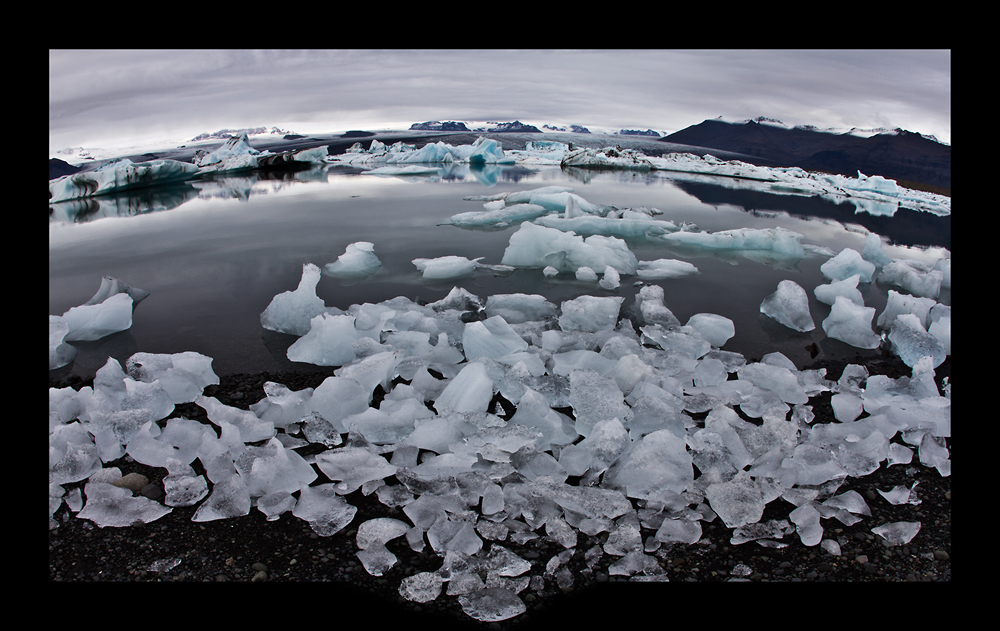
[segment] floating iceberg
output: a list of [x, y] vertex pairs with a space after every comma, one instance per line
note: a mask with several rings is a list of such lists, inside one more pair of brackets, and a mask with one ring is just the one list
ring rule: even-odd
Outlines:
[[324, 266], [324, 271], [329, 274], [347, 278], [356, 278], [365, 277], [374, 273], [381, 267], [381, 262], [374, 252], [374, 244], [370, 242], [355, 242], [347, 246], [345, 253], [339, 256], [337, 260]]
[[199, 172], [198, 166], [173, 160], [157, 160], [135, 164], [127, 158], [111, 162], [94, 170], [61, 177], [50, 182], [50, 203], [99, 195], [191, 179]]
[[446, 256], [432, 259], [421, 258], [415, 259], [412, 262], [422, 274], [422, 278], [426, 280], [444, 280], [458, 278], [472, 274], [476, 270], [478, 261], [485, 257], [478, 257], [472, 260], [459, 256]]
[[721, 231], [713, 233], [681, 231], [664, 234], [658, 238], [671, 244], [717, 250], [742, 251], [765, 251], [771, 254], [791, 258], [803, 258], [807, 254], [801, 243], [803, 235], [777, 226], [772, 229], [763, 229], [745, 228]]
[[592, 269], [603, 269], [609, 265], [621, 274], [636, 275], [638, 261], [622, 239], [594, 235], [587, 238], [531, 223], [523, 223], [511, 237], [501, 262], [515, 267], [542, 268], [550, 266], [558, 270], [575, 273], [578, 268], [586, 266]]

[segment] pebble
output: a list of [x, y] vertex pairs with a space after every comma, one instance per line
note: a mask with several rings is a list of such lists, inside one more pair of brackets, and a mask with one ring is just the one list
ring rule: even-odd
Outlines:
[[267, 572], [263, 571], [256, 572], [251, 580], [253, 582], [262, 582], [267, 580], [268, 576]]
[[111, 483], [115, 486], [128, 489], [135, 493], [139, 493], [149, 482], [147, 477], [138, 473], [130, 473]]
[[859, 564], [865, 564], [869, 562], [869, 558], [865, 555], [860, 555], [856, 558], [856, 562]]
[[935, 559], [944, 561], [949, 560], [950, 556], [946, 551], [942, 550], [935, 550], [933, 554]]

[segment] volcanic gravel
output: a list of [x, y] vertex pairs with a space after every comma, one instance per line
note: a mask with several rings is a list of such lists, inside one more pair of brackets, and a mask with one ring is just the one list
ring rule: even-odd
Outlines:
[[[951, 479], [919, 463], [915, 453], [913, 463], [888, 467], [884, 464], [870, 476], [846, 479], [836, 494], [855, 489], [864, 498], [873, 513], [850, 527], [832, 518], [823, 521], [824, 537], [840, 542], [841, 554], [834, 557], [819, 546], [805, 547], [794, 533], [780, 540], [788, 546], [768, 549], [755, 542], [731, 545], [732, 530], [717, 519], [703, 525], [703, 538], [696, 544], [663, 545], [651, 553], [663, 569], [659, 582], [639, 583], [632, 577], [610, 575], [609, 566], [620, 558], [605, 554], [590, 568], [584, 553], [607, 540], [607, 531], [591, 537], [581, 533], [568, 563], [572, 585], [545, 573], [547, 561], [565, 548], [544, 536], [520, 545], [508, 539], [499, 544], [532, 563], [529, 587], [519, 593], [528, 611], [512, 619], [486, 624], [466, 616], [457, 598], [443, 593], [436, 600], [418, 605], [399, 596], [399, 583], [407, 576], [440, 568], [443, 560], [427, 544], [421, 552], [412, 551], [402, 536], [385, 545], [400, 561], [381, 577], [371, 576], [359, 562], [355, 540], [358, 524], [376, 517], [391, 517], [409, 522], [401, 509], [384, 506], [373, 493], [365, 497], [360, 490], [344, 497], [359, 510], [352, 523], [331, 537], [320, 537], [308, 523], [287, 513], [271, 522], [255, 507], [244, 517], [199, 523], [190, 521], [197, 507], [177, 507], [159, 520], [124, 528], [100, 527], [68, 510], [65, 502], [53, 516], [58, 526], [49, 531], [49, 582], [211, 582], [329, 583], [329, 589], [303, 591], [302, 599], [318, 597], [329, 615], [373, 615], [372, 622], [410, 624], [433, 623], [439, 627], [514, 629], [557, 623], [590, 623], [613, 618], [622, 606], [649, 598], [653, 602], [667, 602], [675, 583], [738, 582], [951, 582]], [[316, 371], [236, 374], [221, 377], [221, 384], [207, 387], [203, 394], [243, 410], [264, 397], [263, 382], [276, 381], [295, 391], [316, 386], [333, 373], [332, 369]], [[163, 501], [162, 480], [167, 470], [142, 465], [126, 457], [104, 465], [145, 475], [150, 483], [142, 494]], [[920, 531], [907, 545], [890, 547], [870, 529], [897, 521], [920, 521]], [[872, 374], [909, 377], [911, 370], [895, 357], [864, 361]], [[915, 484], [921, 504], [890, 505], [877, 491]], [[827, 392], [810, 400], [817, 423], [834, 422]], [[780, 498], [767, 504], [761, 521], [787, 518], [793, 506]], [[170, 418], [181, 416], [209, 423], [204, 409], [192, 403], [177, 405]], [[846, 364], [861, 360], [819, 363], [805, 368], [827, 367], [827, 379], [837, 380]], [[49, 386], [79, 388], [93, 383], [72, 376]], [[950, 373], [950, 358], [935, 371], [939, 386]], [[295, 596], [297, 603], [272, 601], [276, 607], [303, 605]], [[655, 532], [642, 528], [644, 542]], [[305, 456], [315, 446], [298, 449]], [[198, 460], [191, 466], [203, 474]]]

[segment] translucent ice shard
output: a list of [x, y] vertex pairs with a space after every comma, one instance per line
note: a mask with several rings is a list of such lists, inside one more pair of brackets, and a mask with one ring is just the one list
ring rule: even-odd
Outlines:
[[908, 544], [918, 533], [921, 527], [921, 522], [892, 522], [870, 529], [873, 533], [883, 538], [888, 546], [893, 546]]
[[458, 597], [463, 610], [469, 616], [482, 622], [495, 622], [512, 618], [526, 612], [526, 606], [516, 593], [508, 589], [500, 588], [486, 588], [479, 591], [462, 595]]
[[420, 603], [424, 603], [432, 601], [438, 597], [441, 593], [444, 581], [440, 576], [435, 573], [427, 572], [420, 572], [403, 579], [398, 590], [401, 596], [407, 600]]
[[338, 532], [351, 523], [357, 511], [356, 507], [348, 503], [339, 495], [339, 491], [334, 484], [323, 484], [312, 487], [303, 484], [300, 488], [300, 497], [292, 512], [295, 516], [308, 522], [313, 530], [320, 536], [330, 536]]
[[323, 301], [316, 294], [316, 288], [321, 276], [320, 268], [313, 263], [305, 263], [303, 267], [301, 278], [297, 289], [276, 295], [261, 314], [261, 325], [267, 329], [299, 336], [309, 333], [311, 319], [319, 315], [330, 312]]
[[811, 331], [816, 328], [809, 311], [808, 298], [803, 288], [792, 280], [783, 280], [778, 283], [777, 290], [763, 301], [760, 306], [760, 311], [780, 323], [788, 327], [801, 332]]
[[87, 497], [87, 503], [76, 517], [90, 520], [101, 527], [126, 527], [138, 523], [149, 523], [171, 512], [171, 508], [165, 507], [157, 502], [141, 496], [134, 497], [130, 490], [102, 482], [88, 482], [84, 491]]
[[858, 305], [854, 303], [849, 299], [841, 295], [836, 297], [829, 316], [822, 322], [822, 327], [829, 337], [837, 339], [857, 348], [872, 349], [878, 348], [881, 339], [872, 331], [872, 320], [875, 314], [875, 309]]

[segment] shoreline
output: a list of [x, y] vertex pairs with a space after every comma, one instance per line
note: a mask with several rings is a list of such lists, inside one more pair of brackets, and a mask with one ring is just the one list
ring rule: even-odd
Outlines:
[[[381, 577], [371, 576], [359, 563], [355, 541], [358, 524], [378, 516], [408, 520], [399, 508], [391, 508], [358, 490], [344, 498], [359, 509], [352, 523], [331, 537], [319, 537], [306, 522], [287, 513], [270, 523], [256, 507], [243, 517], [199, 523], [190, 521], [197, 506], [179, 507], [156, 521], [125, 528], [100, 528], [87, 520], [76, 518], [63, 504], [54, 515], [59, 527], [49, 532], [49, 582], [328, 582], [337, 584], [336, 599], [348, 611], [372, 611], [380, 620], [393, 619], [410, 624], [426, 620], [450, 628], [482, 628], [481, 624], [463, 613], [457, 598], [443, 593], [434, 601], [420, 605], [403, 599], [397, 592], [401, 579], [418, 572], [438, 570], [443, 561], [428, 545], [415, 553], [401, 537], [385, 545], [400, 561]], [[717, 518], [703, 525], [702, 539], [696, 544], [662, 545], [654, 554], [668, 582], [722, 582], [732, 580], [756, 582], [951, 582], [951, 479], [917, 463], [915, 453], [912, 464], [881, 467], [867, 477], [846, 479], [836, 493], [857, 490], [873, 512], [850, 527], [832, 518], [823, 520], [824, 537], [841, 541], [842, 554], [834, 557], [819, 546], [805, 547], [795, 533], [780, 540], [788, 547], [767, 549], [754, 542], [731, 545], [732, 531]], [[518, 594], [527, 606], [527, 613], [490, 625], [490, 629], [516, 629], [567, 621], [566, 616], [593, 622], [592, 600], [611, 603], [662, 595], [665, 587], [654, 583], [618, 588], [629, 577], [612, 575], [609, 566], [620, 558], [604, 553], [591, 568], [584, 553], [608, 540], [607, 531], [592, 537], [579, 532], [573, 555], [562, 567], [569, 568], [574, 584], [565, 587], [545, 569], [550, 559], [566, 549], [544, 536], [522, 544], [484, 541], [484, 548], [499, 544], [531, 562], [529, 587]], [[206, 387], [203, 393], [242, 410], [264, 397], [263, 381], [274, 380], [295, 391], [320, 384], [326, 371], [292, 371], [275, 373], [244, 373], [220, 376], [220, 384]], [[887, 547], [870, 529], [894, 521], [921, 521], [921, 531], [907, 546]], [[161, 488], [165, 470], [136, 463], [127, 456], [104, 466], [118, 466], [123, 474], [139, 472]], [[916, 483], [919, 505], [891, 505], [876, 492]], [[909, 368], [894, 356], [875, 361], [869, 373], [909, 376]], [[818, 423], [833, 421], [828, 392], [809, 398]], [[761, 521], [787, 518], [792, 506], [779, 498], [767, 504]], [[178, 404], [169, 418], [181, 416], [208, 423], [206, 412], [194, 403]], [[827, 379], [837, 380], [847, 360], [826, 361]], [[161, 573], [150, 568], [154, 561], [181, 559], [175, 567]], [[950, 372], [950, 357], [935, 373], [939, 385]], [[656, 532], [642, 527], [643, 541]], [[198, 460], [191, 465], [201, 474]], [[50, 379], [50, 387], [64, 387]], [[81, 379], [73, 387], [88, 385]]]

